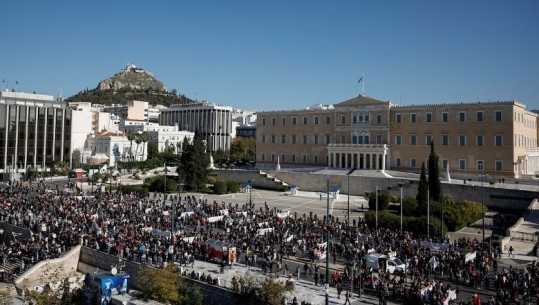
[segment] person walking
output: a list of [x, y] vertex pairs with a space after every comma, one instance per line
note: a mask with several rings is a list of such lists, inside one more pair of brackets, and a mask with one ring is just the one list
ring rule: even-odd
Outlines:
[[350, 292], [348, 289], [345, 294], [345, 300], [344, 305], [351, 305], [350, 296]]
[[509, 257], [513, 256], [514, 258], [515, 256], [513, 253], [514, 249], [512, 245], [510, 245], [509, 252]]
[[340, 297], [342, 290], [342, 285], [338, 283], [335, 284], [336, 286], [338, 297], [339, 300], [340, 298]]

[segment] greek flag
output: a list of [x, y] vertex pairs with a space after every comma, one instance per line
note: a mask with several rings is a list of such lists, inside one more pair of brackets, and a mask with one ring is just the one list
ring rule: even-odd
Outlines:
[[363, 82], [364, 77], [363, 76], [363, 75], [359, 78], [358, 83], [359, 85], [362, 81]]

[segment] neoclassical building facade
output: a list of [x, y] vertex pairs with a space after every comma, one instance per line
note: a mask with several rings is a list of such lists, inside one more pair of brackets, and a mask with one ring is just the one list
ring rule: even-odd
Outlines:
[[300, 110], [284, 111], [270, 111], [258, 113], [257, 130], [257, 166], [261, 168], [274, 167], [278, 160], [282, 167], [318, 167], [381, 170], [389, 169], [418, 172], [430, 153], [430, 143], [433, 142], [440, 161], [440, 168], [467, 175], [481, 175], [488, 174], [504, 177], [528, 177], [539, 174], [539, 158], [537, 114], [526, 109], [526, 105], [516, 101], [417, 105], [405, 106], [360, 95], [355, 98], [332, 105], [319, 105]]

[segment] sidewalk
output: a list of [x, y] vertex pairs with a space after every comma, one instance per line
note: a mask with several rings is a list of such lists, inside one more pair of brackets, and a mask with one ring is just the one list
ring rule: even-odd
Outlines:
[[[232, 277], [236, 276], [236, 279], [247, 274], [251, 275], [260, 281], [273, 275], [269, 273], [264, 275], [260, 267], [252, 267], [249, 269], [243, 264], [237, 264], [232, 268], [226, 267], [223, 274], [219, 273], [220, 267], [216, 264], [196, 260], [194, 269], [182, 267], [188, 274], [194, 271], [203, 274], [210, 274], [214, 277], [218, 278], [222, 287], [232, 288]], [[320, 305], [325, 304], [325, 289], [321, 286], [316, 286], [310, 281], [304, 279], [303, 274], [298, 281], [297, 274], [293, 274], [295, 289], [289, 295], [287, 301], [290, 303], [295, 296], [300, 304], [303, 301], [307, 301], [314, 305]], [[360, 299], [356, 294], [351, 297], [352, 304], [378, 304], [378, 299], [376, 296], [364, 293]], [[336, 289], [333, 287], [328, 288], [329, 304], [344, 304], [345, 300], [345, 291], [342, 292], [340, 299], [338, 298]], [[280, 274], [278, 280], [283, 283], [287, 279]], [[339, 270], [343, 268], [341, 265], [333, 265], [332, 267]], [[387, 304], [398, 304], [388, 300]]]

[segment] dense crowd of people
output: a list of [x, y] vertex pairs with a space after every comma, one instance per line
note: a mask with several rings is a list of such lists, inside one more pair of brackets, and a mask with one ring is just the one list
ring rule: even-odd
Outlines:
[[[267, 205], [256, 207], [247, 203], [212, 202], [193, 196], [153, 194], [144, 199], [134, 193], [126, 194], [79, 190], [74, 184], [69, 185], [74, 192], [64, 192], [59, 189], [46, 189], [42, 183], [31, 189], [19, 183], [0, 186], [0, 221], [29, 230], [30, 234], [26, 237], [16, 234], [0, 245], [4, 267], [8, 261], [20, 262], [19, 270], [0, 270], [0, 280], [7, 281], [6, 274], [19, 273], [39, 261], [57, 257], [79, 244], [133, 261], [156, 265], [172, 260], [194, 267], [197, 260], [211, 260], [207, 239], [225, 241], [236, 246], [238, 261], [223, 261], [227, 264], [243, 263], [249, 266], [259, 266], [264, 273], [313, 278], [315, 285], [328, 283], [340, 293], [344, 287], [357, 287], [377, 294], [382, 301], [391, 296], [400, 300], [405, 304], [447, 304], [448, 299], [458, 299], [459, 287], [465, 286], [496, 291], [496, 297], [482, 301], [505, 304], [518, 301], [528, 304], [537, 294], [537, 266], [533, 265], [522, 269], [498, 269], [498, 260], [501, 254], [499, 246], [472, 239], [462, 239], [434, 244], [410, 233], [383, 228], [376, 230], [359, 218], [349, 225], [337, 218], [307, 214], [289, 213]], [[396, 256], [408, 263], [406, 274], [390, 274], [382, 265], [378, 270], [361, 263], [364, 256], [373, 252]], [[328, 279], [319, 267], [326, 254], [325, 234], [329, 232], [332, 238], [331, 260], [345, 265], [341, 272], [334, 272]], [[308, 262], [292, 271], [283, 259], [292, 257], [308, 258]], [[171, 239], [172, 219], [175, 225]]]

